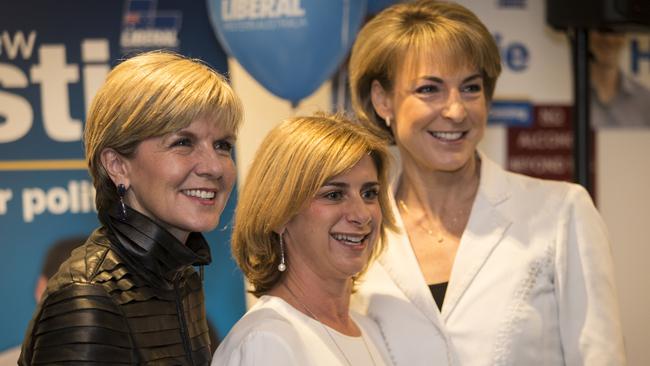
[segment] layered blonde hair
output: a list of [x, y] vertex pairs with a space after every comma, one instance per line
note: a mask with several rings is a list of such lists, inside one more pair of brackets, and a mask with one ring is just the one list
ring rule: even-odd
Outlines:
[[433, 0], [420, 0], [412, 2], [396, 4], [384, 10], [368, 22], [360, 31], [353, 46], [349, 63], [349, 77], [351, 92], [352, 106], [359, 119], [370, 126], [374, 131], [392, 140], [391, 130], [386, 125], [383, 119], [375, 112], [371, 98], [371, 86], [376, 79], [387, 92], [392, 92], [397, 71], [404, 67], [413, 67], [425, 57], [437, 62], [443, 62], [449, 65], [469, 66], [478, 68], [483, 78], [485, 95], [488, 102], [492, 99], [497, 79], [501, 71], [501, 61], [499, 51], [493, 36], [475, 14], [459, 4], [442, 2]]
[[236, 134], [243, 117], [243, 109], [240, 101], [224, 77], [200, 60], [192, 59], [167, 51], [152, 51], [135, 56], [122, 62], [109, 73], [105, 82], [94, 98], [90, 106], [84, 133], [86, 159], [96, 192], [96, 205], [99, 212], [107, 211], [119, 198], [115, 186], [101, 162], [101, 152], [108, 147], [126, 157], [132, 156], [140, 142], [148, 138], [160, 136], [185, 128], [198, 118], [207, 117], [217, 122], [219, 127]]
[[[239, 196], [232, 239], [232, 253], [237, 263], [253, 287], [252, 294], [260, 296], [272, 289], [279, 281], [282, 274], [277, 268], [280, 261], [279, 234], [275, 231], [290, 220], [311, 200], [322, 186], [332, 178], [349, 170], [364, 156], [371, 156], [377, 170], [380, 191], [378, 199], [383, 217], [379, 235], [381, 239], [373, 248], [372, 260], [381, 252], [386, 229], [395, 229], [394, 218], [389, 205], [388, 176], [390, 154], [384, 141], [359, 124], [354, 123], [341, 115], [316, 114], [312, 116], [290, 118], [273, 129], [262, 142], [247, 176], [245, 184]], [[290, 256], [287, 260], [290, 268]]]

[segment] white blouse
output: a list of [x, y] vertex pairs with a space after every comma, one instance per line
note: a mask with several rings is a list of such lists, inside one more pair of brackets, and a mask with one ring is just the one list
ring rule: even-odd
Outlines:
[[392, 364], [388, 361], [388, 353], [376, 325], [369, 319], [352, 311], [350, 315], [362, 332], [362, 337], [353, 337], [345, 335], [315, 320], [299, 311], [280, 298], [268, 295], [260, 297], [254, 306], [236, 323], [215, 353], [212, 365], [227, 366], [243, 365], [322, 366], [350, 365], [359, 366], [387, 366]]

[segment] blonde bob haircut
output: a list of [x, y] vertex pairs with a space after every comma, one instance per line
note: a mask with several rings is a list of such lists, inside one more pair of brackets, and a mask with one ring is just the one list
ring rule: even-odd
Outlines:
[[[378, 199], [383, 217], [379, 233], [380, 240], [374, 246], [371, 261], [382, 251], [386, 228], [395, 229], [395, 223], [389, 204], [388, 187], [389, 153], [385, 142], [364, 127], [351, 121], [340, 115], [315, 114], [307, 117], [296, 117], [286, 120], [272, 130], [262, 142], [247, 176], [246, 182], [239, 196], [232, 239], [232, 253], [237, 263], [253, 287], [252, 293], [259, 297], [273, 288], [281, 278], [282, 273], [277, 270], [280, 259], [279, 234], [277, 230], [289, 221], [314, 198], [318, 190], [330, 179], [349, 170], [364, 156], [371, 156], [377, 170], [380, 193]], [[291, 253], [286, 253], [287, 271], [291, 271]]]
[[466, 66], [479, 69], [483, 79], [485, 96], [489, 103], [492, 99], [497, 79], [501, 71], [501, 61], [498, 48], [493, 37], [485, 26], [474, 13], [459, 4], [428, 0], [420, 0], [415, 2], [400, 3], [385, 9], [368, 22], [360, 31], [353, 46], [349, 63], [349, 77], [351, 92], [352, 107], [360, 120], [382, 135], [392, 136], [391, 131], [380, 116], [374, 110], [371, 98], [371, 85], [376, 79], [389, 94], [393, 90], [396, 73], [403, 68], [415, 69], [422, 60], [434, 62], [447, 67]]
[[109, 73], [105, 82], [94, 98], [90, 106], [84, 133], [86, 159], [96, 192], [95, 202], [99, 213], [108, 210], [118, 199], [115, 185], [110, 178], [101, 161], [101, 152], [108, 147], [126, 157], [131, 157], [141, 141], [153, 137], [158, 137], [185, 128], [198, 118], [207, 117], [217, 122], [222, 129], [236, 134], [243, 115], [242, 105], [224, 77], [200, 60], [192, 59], [168, 51], [152, 51], [135, 56], [122, 62]]

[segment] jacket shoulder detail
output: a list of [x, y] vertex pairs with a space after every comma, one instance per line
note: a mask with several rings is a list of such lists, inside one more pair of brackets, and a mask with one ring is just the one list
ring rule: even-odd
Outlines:
[[41, 316], [37, 319], [33, 327], [33, 343], [32, 358], [29, 364], [67, 362], [86, 362], [133, 363], [132, 345], [128, 326], [119, 309], [103, 288], [97, 285], [81, 283], [73, 283], [64, 287], [46, 299], [42, 306]]

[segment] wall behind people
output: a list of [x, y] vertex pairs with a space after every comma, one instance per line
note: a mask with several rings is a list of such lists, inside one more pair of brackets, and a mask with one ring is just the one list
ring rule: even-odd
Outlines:
[[[0, 287], [9, 295], [0, 306], [0, 321], [3, 331], [0, 335], [0, 350], [20, 343], [34, 308], [33, 286], [40, 271], [39, 267], [48, 245], [58, 238], [91, 231], [99, 225], [94, 207], [94, 191], [85, 167], [81, 137], [87, 106], [108, 72], [123, 55], [149, 49], [167, 48], [205, 61], [218, 70], [227, 72], [227, 59], [215, 36], [207, 16], [205, 3], [166, 0], [122, 1], [78, 0], [50, 1], [40, 0], [23, 3], [15, 2], [1, 6], [0, 18], [0, 257], [4, 260], [0, 269]], [[212, 248], [213, 264], [205, 268], [205, 290], [208, 315], [216, 325], [220, 334], [225, 334], [245, 310], [242, 279], [230, 257], [229, 245], [230, 224], [236, 193], [223, 213], [220, 228], [206, 236]]]
[[[647, 273], [644, 258], [650, 257], [650, 213], [650, 194], [647, 188], [650, 184], [650, 166], [647, 162], [650, 150], [650, 33], [630, 32], [619, 36], [624, 40], [615, 54], [618, 58], [618, 78], [614, 93], [609, 103], [598, 103], [599, 112], [606, 111], [605, 120], [597, 130], [597, 180], [599, 184], [596, 194], [599, 200], [599, 206], [615, 243], [613, 250], [615, 265], [617, 270], [622, 316], [628, 351], [630, 365], [641, 365], [650, 364], [650, 352], [647, 348], [647, 333], [650, 328], [650, 320], [645, 313], [650, 304], [650, 296], [646, 291], [650, 286], [650, 277]], [[606, 38], [605, 45], [612, 41]], [[592, 79], [597, 76], [592, 71]]]

